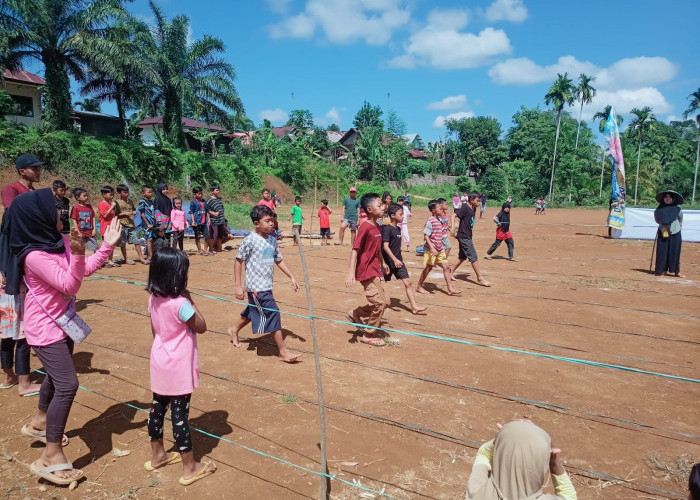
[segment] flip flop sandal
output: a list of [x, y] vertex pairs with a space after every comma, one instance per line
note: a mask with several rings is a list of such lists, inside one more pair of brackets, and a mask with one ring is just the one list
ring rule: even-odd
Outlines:
[[10, 389], [18, 384], [17, 382], [16, 382], [9, 385], [0, 385], [0, 390]]
[[371, 346], [378, 347], [383, 347], [387, 345], [385, 341], [379, 337], [361, 337], [360, 342]]
[[40, 391], [35, 391], [22, 395], [22, 397], [31, 397], [36, 396], [40, 394]]
[[[45, 444], [47, 444], [46, 437], [46, 431], [43, 431], [32, 429], [26, 423], [21, 430], [21, 434], [32, 438]], [[64, 433], [62, 441], [62, 446], [66, 446], [70, 443], [68, 438]]]
[[125, 264], [130, 265], [135, 265], [135, 261], [130, 259], [125, 262]]
[[38, 459], [30, 465], [30, 470], [33, 474], [54, 484], [62, 486], [69, 485], [73, 482], [81, 479], [84, 475], [83, 470], [77, 470], [81, 473], [78, 477], [70, 478], [62, 478], [52, 473], [59, 471], [74, 470], [73, 465], [69, 462], [46, 467], [43, 466], [41, 459]]
[[182, 476], [178, 481], [180, 485], [187, 486], [199, 480], [204, 478], [208, 475], [214, 473], [216, 469], [211, 468], [213, 462], [205, 462], [204, 468], [195, 476], [191, 478], [186, 479]]
[[161, 465], [157, 467], [152, 466], [152, 462], [148, 461], [144, 463], [144, 468], [148, 471], [153, 471], [160, 468], [170, 465], [179, 463], [183, 460], [179, 452], [172, 452], [170, 459]]
[[[360, 321], [357, 321], [353, 318], [351, 314], [347, 313], [344, 317], [351, 323], [357, 324]], [[363, 333], [365, 333], [365, 328], [364, 328], [360, 326], [352, 325], [348, 325], [351, 326], [355, 326], [356, 329]]]

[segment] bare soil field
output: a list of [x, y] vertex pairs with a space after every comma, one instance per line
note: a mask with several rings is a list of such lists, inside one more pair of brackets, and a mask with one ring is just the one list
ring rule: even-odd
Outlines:
[[[304, 240], [321, 360], [328, 438], [331, 499], [379, 498], [377, 491], [401, 499], [462, 499], [477, 447], [494, 436], [497, 423], [527, 417], [548, 431], [563, 457], [581, 499], [686, 498], [688, 468], [700, 459], [700, 244], [683, 243], [681, 270], [685, 278], [655, 277], [648, 272], [652, 241], [607, 240], [604, 210], [549, 210], [545, 216], [534, 216], [534, 209], [513, 208], [512, 223], [518, 261], [482, 259], [495, 234], [494, 208], [475, 224], [475, 243], [489, 288], [477, 286], [467, 262], [456, 273], [462, 297], [447, 297], [441, 273], [432, 272], [426, 287], [433, 293], [417, 297], [428, 313], [411, 315], [402, 284], [391, 280], [386, 286], [392, 299], [382, 324], [400, 344], [377, 349], [357, 342], [356, 329], [344, 323], [344, 313], [364, 301], [360, 285], [344, 287], [350, 250], [348, 231], [345, 246], [319, 246], [319, 240]], [[37, 398], [18, 398], [14, 390], [0, 392], [0, 494], [7, 499], [44, 498], [70, 499], [189, 498], [283, 499], [319, 498], [319, 414], [312, 341], [299, 254], [287, 238], [282, 243], [283, 256], [303, 287], [296, 294], [283, 274], [276, 270], [275, 289], [288, 345], [304, 353], [298, 365], [279, 363], [273, 343], [253, 341], [236, 350], [225, 333], [244, 307], [234, 298], [233, 275], [234, 250], [208, 257], [191, 256], [189, 285], [210, 329], [199, 338], [201, 385], [193, 394], [190, 424], [202, 432], [193, 432], [195, 456], [216, 461], [217, 473], [186, 488], [176, 483], [182, 471], [178, 465], [147, 473], [142, 464], [150, 459], [146, 421], [151, 402], [149, 382], [150, 323], [144, 286], [148, 269], [140, 265], [102, 270], [84, 281], [78, 297], [81, 313], [94, 332], [74, 355], [81, 385], [69, 418], [67, 455], [87, 476], [75, 489], [57, 488], [30, 475], [28, 466], [42, 451], [18, 431], [36, 409]], [[411, 224], [412, 249], [418, 244], [428, 212], [416, 204]], [[403, 255], [415, 284], [423, 261], [413, 253]], [[333, 206], [332, 227], [337, 234], [341, 211]], [[311, 209], [304, 206], [305, 226], [310, 225]], [[281, 228], [290, 229], [285, 207]], [[32, 367], [40, 370], [39, 360], [32, 356]], [[164, 436], [172, 444], [170, 424]], [[503, 244], [495, 256], [507, 254]]]

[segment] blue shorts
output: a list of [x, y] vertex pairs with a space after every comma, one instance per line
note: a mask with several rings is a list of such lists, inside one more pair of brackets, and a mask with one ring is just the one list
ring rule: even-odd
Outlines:
[[320, 230], [320, 234], [323, 238], [324, 236], [330, 238], [331, 236], [331, 232], [330, 228], [321, 228]]
[[263, 291], [259, 292], [248, 292], [248, 305], [241, 314], [242, 317], [251, 321], [253, 333], [259, 335], [271, 333], [281, 329], [281, 322], [279, 308], [273, 296], [272, 291]]

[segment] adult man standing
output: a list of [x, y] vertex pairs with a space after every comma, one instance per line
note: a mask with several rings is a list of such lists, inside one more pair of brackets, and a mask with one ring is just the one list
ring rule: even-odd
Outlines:
[[344, 212], [343, 219], [339, 233], [339, 242], [335, 245], [343, 245], [344, 232], [348, 226], [351, 231], [351, 246], [353, 245], [357, 234], [357, 226], [360, 204], [360, 200], [356, 199], [357, 189], [354, 187], [350, 187], [349, 192], [349, 197], [346, 197], [343, 202]]

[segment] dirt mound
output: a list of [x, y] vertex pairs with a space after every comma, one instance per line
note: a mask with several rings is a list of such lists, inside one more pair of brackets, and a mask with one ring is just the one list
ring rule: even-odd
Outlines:
[[294, 194], [291, 188], [277, 177], [270, 175], [262, 175], [263, 186], [273, 191], [282, 198], [283, 203], [290, 204], [294, 197]]

